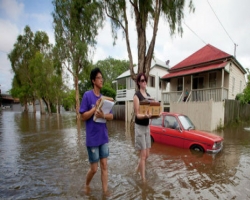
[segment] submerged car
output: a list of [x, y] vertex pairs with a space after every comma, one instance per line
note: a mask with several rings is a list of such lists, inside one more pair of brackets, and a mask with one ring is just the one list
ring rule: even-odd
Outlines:
[[160, 117], [151, 119], [150, 124], [150, 133], [152, 141], [182, 148], [187, 148], [195, 151], [211, 153], [217, 153], [221, 151], [223, 147], [223, 138], [219, 136], [212, 133], [207, 132], [198, 130], [196, 130], [194, 125], [190, 119], [185, 115], [175, 113], [163, 112]]

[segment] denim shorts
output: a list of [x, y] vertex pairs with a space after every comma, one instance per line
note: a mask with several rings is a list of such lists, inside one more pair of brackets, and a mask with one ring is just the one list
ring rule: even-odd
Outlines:
[[109, 155], [109, 148], [108, 143], [95, 147], [87, 147], [88, 154], [89, 160], [90, 163], [94, 163], [99, 161], [99, 160], [103, 158], [107, 158]]

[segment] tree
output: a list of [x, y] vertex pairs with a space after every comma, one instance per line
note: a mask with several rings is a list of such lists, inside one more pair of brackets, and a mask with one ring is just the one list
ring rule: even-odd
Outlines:
[[[137, 36], [138, 58], [138, 73], [144, 72], [148, 76], [153, 55], [154, 51], [155, 43], [157, 35], [159, 20], [160, 22], [161, 17], [167, 21], [169, 25], [170, 30], [170, 34], [173, 35], [177, 29], [178, 33], [182, 34], [182, 20], [184, 17], [183, 11], [185, 4], [186, 0], [128, 0], [103, 0], [103, 2], [107, 16], [111, 19], [111, 24], [112, 32], [114, 40], [118, 39], [117, 38], [117, 30], [120, 29], [123, 31], [126, 41], [127, 50], [130, 63], [130, 71], [131, 77], [135, 80], [136, 76], [136, 72], [134, 72], [133, 63], [133, 57], [131, 51], [130, 41], [129, 36], [129, 24], [128, 15], [127, 4], [130, 4], [132, 9], [132, 17], [134, 17], [134, 21], [136, 26]], [[146, 39], [149, 31], [149, 26], [152, 26], [152, 36], [150, 40]], [[192, 0], [189, 0], [189, 5], [190, 11], [194, 11]]]
[[[32, 88], [33, 83], [33, 79], [32, 74], [30, 70], [30, 61], [34, 55], [34, 48], [33, 43], [34, 35], [29, 26], [24, 27], [24, 34], [17, 37], [17, 40], [15, 44], [13, 49], [8, 55], [9, 61], [10, 59], [12, 69], [15, 75], [14, 78], [14, 83], [11, 85], [15, 87], [12, 91], [14, 95], [18, 95], [18, 96], [25, 107], [24, 111], [26, 112], [28, 111], [27, 102], [29, 101], [33, 101], [34, 97], [33, 95], [34, 95]], [[16, 93], [19, 92], [21, 93]]]
[[243, 104], [250, 104], [250, 71], [248, 68], [246, 69], [248, 73], [247, 74], [247, 80], [248, 78], [247, 84], [244, 90], [243, 89], [243, 93], [239, 94], [237, 94], [236, 99], [237, 100], [241, 100], [239, 101]]
[[59, 65], [56, 59], [56, 54], [53, 54], [52, 50], [53, 50], [52, 46], [49, 42], [49, 38], [45, 32], [39, 31], [34, 34], [31, 30], [29, 26], [26, 26], [23, 35], [19, 35], [13, 49], [8, 56], [11, 62], [12, 69], [15, 75], [13, 80], [12, 85], [11, 93], [13, 97], [18, 97], [25, 107], [25, 111], [28, 111], [27, 106], [27, 102], [33, 102], [33, 112], [36, 112], [35, 105], [36, 98], [40, 100], [41, 115], [43, 112], [43, 106], [42, 99], [47, 106], [49, 114], [51, 111], [50, 107], [51, 103], [58, 104], [62, 87], [63, 87], [62, 79], [60, 71], [55, 67]]
[[102, 72], [104, 80], [104, 84], [102, 89], [101, 92], [103, 95], [108, 96], [115, 98], [116, 94], [115, 88], [112, 87], [114, 86], [112, 83], [118, 76], [127, 70], [129, 65], [129, 61], [123, 60], [119, 60], [109, 57], [104, 60], [100, 60], [95, 64], [91, 64], [87, 66], [86, 65], [85, 71], [81, 73], [79, 77], [82, 81], [79, 84], [79, 86], [80, 100], [85, 91], [92, 89], [92, 86], [89, 75], [91, 70], [96, 67], [100, 68]]
[[106, 59], [98, 61], [95, 65], [94, 63], [94, 67], [99, 67], [101, 70], [103, 74], [103, 77], [105, 81], [105, 85], [106, 84], [111, 87], [112, 87], [112, 81], [113, 81], [120, 75], [124, 72], [128, 70], [129, 66], [130, 65], [128, 60], [118, 60], [110, 57]]
[[79, 90], [78, 86], [79, 78], [79, 74], [84, 70], [84, 66], [88, 65], [89, 59], [90, 47], [94, 47], [96, 43], [95, 39], [98, 33], [98, 28], [102, 26], [103, 19], [102, 4], [94, 0], [91, 1], [87, 0], [53, 0], [54, 10], [53, 14], [55, 34], [56, 46], [59, 52], [60, 58], [63, 67], [67, 69], [73, 77], [74, 87], [76, 91], [75, 95], [76, 103], [76, 111], [77, 119], [80, 119], [79, 113], [78, 113], [80, 105], [79, 98]]

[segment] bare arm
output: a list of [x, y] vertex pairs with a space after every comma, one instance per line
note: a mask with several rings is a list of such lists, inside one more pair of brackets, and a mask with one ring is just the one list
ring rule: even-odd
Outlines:
[[113, 118], [113, 114], [111, 113], [105, 114], [101, 111], [103, 110], [97, 110], [97, 108], [101, 100], [102, 99], [98, 99], [96, 102], [96, 104], [93, 108], [88, 111], [84, 112], [81, 116], [82, 116], [82, 120], [85, 121], [87, 120], [94, 115], [98, 118], [102, 118], [108, 120], [112, 120]]
[[81, 114], [81, 117], [83, 121], [85, 121], [89, 119], [91, 117], [96, 113], [97, 107], [99, 104], [101, 100], [102, 99], [99, 99], [96, 101], [96, 105], [88, 111], [85, 112]]
[[84, 121], [88, 120], [91, 116], [93, 116], [96, 110], [96, 106], [92, 108], [92, 109], [81, 114], [81, 119]]
[[108, 120], [113, 120], [113, 114], [111, 113], [104, 114], [102, 110], [100, 109], [101, 110], [97, 110], [95, 114], [96, 117], [98, 118], [102, 118]]

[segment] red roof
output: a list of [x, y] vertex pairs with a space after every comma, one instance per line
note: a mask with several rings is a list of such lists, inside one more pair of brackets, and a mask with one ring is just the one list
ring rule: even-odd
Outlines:
[[185, 59], [171, 68], [169, 71], [171, 72], [173, 70], [184, 68], [195, 65], [208, 62], [222, 59], [230, 57], [232, 57], [232, 56], [220, 50], [209, 44], [208, 44]]
[[205, 66], [193, 68], [191, 70], [190, 68], [188, 69], [175, 72], [170, 73], [165, 75], [165, 76], [162, 77], [162, 79], [167, 79], [171, 78], [176, 77], [187, 75], [203, 72], [208, 71], [215, 69], [220, 69], [225, 67], [228, 62], [222, 62], [218, 64], [213, 64]]

